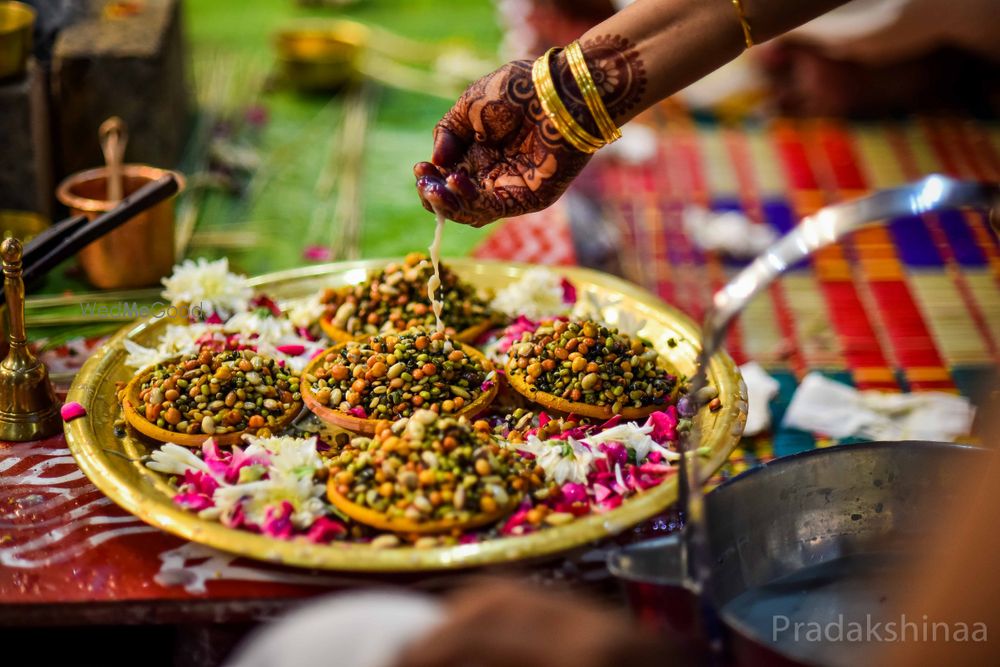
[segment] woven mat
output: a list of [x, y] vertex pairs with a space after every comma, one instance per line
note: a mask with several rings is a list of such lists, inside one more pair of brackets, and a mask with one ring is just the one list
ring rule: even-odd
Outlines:
[[[733, 329], [726, 346], [738, 363], [755, 359], [779, 380], [782, 390], [771, 406], [775, 432], [745, 440], [725, 472], [732, 475], [761, 460], [831, 443], [819, 436], [780, 427], [781, 418], [799, 379], [811, 369], [864, 389], [956, 391], [980, 401], [995, 384], [1000, 340], [1000, 248], [983, 214], [956, 212], [894, 220], [888, 225], [859, 232], [845, 244], [825, 249], [756, 299]], [[936, 173], [971, 179], [1000, 180], [1000, 124], [956, 118], [923, 119], [855, 125], [825, 120], [801, 121], [780, 120], [731, 126], [697, 122], [673, 106], [663, 105], [638, 120], [655, 130], [656, 157], [639, 165], [604, 159], [588, 168], [585, 195], [600, 202], [606, 227], [618, 234], [618, 264], [623, 275], [699, 319], [712, 292], [745, 264], [698, 250], [684, 231], [683, 210], [691, 204], [718, 211], [737, 210], [782, 234], [819, 207]], [[570, 258], [588, 239], [574, 238], [564, 205], [503, 224], [475, 254], [537, 261], [554, 254]], [[545, 229], [544, 243], [539, 243], [526, 231]]]

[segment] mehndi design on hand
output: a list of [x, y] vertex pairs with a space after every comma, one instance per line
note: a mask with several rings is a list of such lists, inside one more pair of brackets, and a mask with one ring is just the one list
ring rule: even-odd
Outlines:
[[[432, 162], [420, 162], [414, 167], [418, 192], [426, 209], [436, 207], [453, 220], [479, 227], [499, 218], [541, 210], [557, 200], [591, 157], [575, 149], [564, 139], [542, 110], [531, 77], [530, 61], [513, 61], [472, 84], [436, 127]], [[637, 51], [621, 36], [604, 36], [582, 43], [587, 64], [613, 119], [622, 116], [637, 105], [645, 88], [645, 72]], [[562, 52], [552, 58], [552, 74], [561, 99], [581, 125], [593, 134], [598, 131]]]

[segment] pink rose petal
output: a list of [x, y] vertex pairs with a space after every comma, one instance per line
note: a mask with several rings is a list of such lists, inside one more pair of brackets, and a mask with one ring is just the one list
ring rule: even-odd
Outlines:
[[225, 481], [230, 484], [235, 484], [239, 479], [241, 470], [245, 467], [258, 464], [266, 467], [269, 463], [268, 458], [262, 455], [246, 455], [240, 447], [234, 446], [232, 449], [232, 454], [226, 467], [224, 474]]
[[561, 488], [562, 494], [566, 501], [572, 504], [573, 503], [585, 502], [587, 499], [587, 492], [586, 488], [583, 484], [575, 483], [566, 483]]
[[347, 529], [343, 523], [326, 517], [319, 517], [310, 527], [306, 536], [309, 541], [318, 544], [326, 544], [341, 536], [346, 535]]
[[219, 517], [222, 524], [230, 528], [243, 528], [253, 532], [260, 532], [259, 527], [247, 521], [242, 502], [233, 506], [232, 510]]
[[563, 278], [561, 282], [562, 292], [563, 292], [562, 297], [563, 302], [567, 304], [574, 304], [577, 300], [577, 291], [575, 286], [567, 279]]
[[291, 516], [294, 509], [292, 505], [289, 501], [283, 501], [280, 505], [267, 508], [265, 515], [265, 519], [261, 527], [261, 532], [271, 537], [282, 539], [289, 539], [293, 533], [293, 526], [291, 522]]
[[639, 467], [639, 471], [645, 474], [662, 475], [666, 475], [674, 472], [674, 468], [670, 465], [649, 463], [644, 463]]
[[280, 308], [275, 301], [266, 295], [261, 294], [254, 297], [250, 302], [250, 306], [253, 308], [263, 308], [269, 310], [273, 316], [278, 317], [282, 314]]
[[189, 469], [185, 471], [183, 481], [181, 488], [186, 492], [196, 493], [211, 498], [220, 484], [209, 474], [202, 471]]
[[314, 261], [318, 262], [331, 261], [333, 257], [332, 250], [328, 247], [316, 245], [308, 246], [303, 250], [303, 258], [309, 261]]
[[300, 344], [289, 344], [275, 347], [277, 351], [290, 356], [299, 356], [305, 352], [305, 346]]
[[86, 409], [78, 402], [70, 402], [63, 404], [60, 410], [61, 417], [64, 422], [68, 422], [86, 415], [87, 413]]
[[202, 449], [203, 458], [213, 475], [217, 477], [224, 478], [232, 457], [231, 453], [221, 451], [212, 437], [203, 442]]
[[212, 507], [214, 504], [211, 499], [201, 494], [193, 492], [175, 494], [173, 501], [174, 503], [183, 508], [196, 512]]
[[661, 445], [676, 442], [678, 437], [676, 429], [678, 420], [677, 410], [675, 406], [669, 406], [665, 410], [652, 413], [648, 418], [644, 425], [653, 425], [653, 430], [650, 435], [654, 441]]
[[600, 503], [607, 499], [612, 493], [610, 489], [602, 484], [594, 484], [593, 488], [595, 500], [596, 502]]

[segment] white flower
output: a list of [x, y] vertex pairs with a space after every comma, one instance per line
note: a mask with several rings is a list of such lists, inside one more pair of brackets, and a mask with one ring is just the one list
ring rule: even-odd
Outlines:
[[299, 340], [290, 321], [281, 317], [275, 317], [271, 315], [262, 315], [254, 311], [237, 312], [223, 324], [223, 330], [228, 333], [239, 333], [248, 344], [252, 335], [256, 334], [256, 344], [260, 347], [262, 343], [271, 348], [284, 343], [288, 339]]
[[326, 512], [322, 497], [325, 492], [325, 486], [314, 482], [315, 472], [324, 465], [317, 451], [317, 439], [313, 437], [303, 439], [289, 436], [262, 438], [244, 435], [244, 440], [250, 443], [244, 453], [249, 456], [258, 456], [269, 461], [267, 466], [268, 478], [240, 484], [220, 486], [212, 496], [221, 514], [226, 514], [240, 502], [249, 521], [259, 524], [265, 520], [268, 508], [279, 505], [286, 500], [293, 506], [292, 523], [299, 528], [306, 528]]
[[185, 325], [169, 324], [161, 335], [155, 348], [145, 347], [127, 339], [123, 342], [128, 354], [125, 361], [126, 365], [135, 368], [144, 368], [183, 354], [187, 354], [198, 351], [199, 346], [196, 341], [209, 334], [221, 341], [225, 340], [221, 326], [202, 323], [193, 323]]
[[124, 347], [128, 353], [124, 362], [127, 366], [138, 369], [142, 369], [156, 364], [164, 359], [161, 353], [155, 348], [149, 348], [142, 346], [135, 342], [126, 338], [124, 341]]
[[559, 275], [543, 267], [536, 267], [526, 271], [520, 280], [500, 290], [491, 304], [493, 308], [513, 317], [522, 315], [533, 320], [565, 314], [570, 311], [572, 304], [564, 304], [562, 280]]
[[541, 441], [535, 436], [529, 436], [528, 441], [510, 446], [522, 451], [534, 454], [536, 463], [543, 468], [547, 479], [553, 480], [560, 485], [569, 482], [585, 484], [595, 458], [594, 452], [590, 448], [574, 439]]
[[618, 443], [635, 452], [635, 458], [637, 462], [642, 463], [652, 451], [659, 451], [665, 460], [671, 461], [679, 458], [679, 454], [664, 447], [653, 440], [649, 435], [653, 430], [653, 425], [640, 426], [634, 423], [624, 423], [585, 438], [585, 442], [596, 451], [599, 444], [612, 443]]
[[[279, 360], [284, 360], [292, 371], [301, 372], [317, 351], [326, 348], [321, 342], [309, 340], [298, 335], [292, 322], [284, 317], [274, 317], [270, 315], [262, 315], [256, 312], [243, 312], [235, 314], [221, 326], [227, 333], [238, 334], [244, 344], [255, 346], [260, 353]], [[295, 345], [304, 347], [302, 354], [294, 356], [282, 352], [278, 348]]]
[[174, 305], [186, 304], [192, 307], [200, 307], [210, 311], [219, 313], [221, 317], [244, 310], [252, 296], [252, 290], [244, 276], [234, 274], [229, 271], [228, 258], [223, 258], [212, 262], [200, 257], [197, 261], [189, 259], [174, 267], [171, 277], [161, 279], [164, 286], [163, 296]]
[[217, 325], [201, 323], [191, 323], [178, 325], [172, 324], [167, 326], [158, 343], [158, 349], [168, 357], [195, 352], [199, 349], [198, 340], [209, 335], [219, 341], [225, 341], [221, 333], [221, 327]]
[[248, 521], [258, 525], [264, 524], [269, 508], [277, 507], [286, 501], [290, 503], [293, 509], [291, 517], [292, 524], [299, 528], [306, 528], [326, 513], [324, 504], [321, 497], [325, 489], [323, 484], [314, 484], [311, 478], [290, 478], [276, 477], [242, 484], [219, 486], [212, 496], [220, 515], [230, 515], [238, 504], [242, 504], [243, 511]]
[[307, 438], [298, 438], [290, 436], [280, 436], [265, 438], [259, 438], [247, 435], [244, 439], [251, 443], [245, 452], [249, 455], [253, 455], [259, 452], [265, 453], [270, 460], [269, 469], [272, 476], [312, 479], [316, 471], [323, 467], [323, 463], [317, 451], [317, 440], [315, 436]]
[[158, 450], [154, 450], [151, 455], [152, 461], [146, 463], [148, 468], [163, 473], [175, 475], [182, 475], [188, 470], [198, 470], [210, 474], [209, 466], [189, 448], [170, 443], [165, 443]]
[[316, 292], [308, 298], [302, 299], [298, 299], [288, 303], [286, 313], [289, 320], [296, 328], [308, 328], [318, 321], [325, 311], [326, 307], [322, 300], [322, 292]]

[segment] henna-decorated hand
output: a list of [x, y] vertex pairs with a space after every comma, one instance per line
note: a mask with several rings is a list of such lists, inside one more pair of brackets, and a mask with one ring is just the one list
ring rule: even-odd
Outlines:
[[565, 141], [543, 111], [534, 90], [530, 61], [514, 61], [485, 76], [471, 85], [435, 128], [432, 162], [419, 162], [414, 168], [418, 193], [425, 208], [439, 210], [450, 219], [479, 227], [497, 219], [540, 210], [552, 204], [564, 191], [590, 158]]

